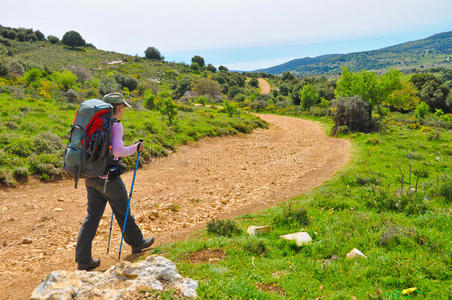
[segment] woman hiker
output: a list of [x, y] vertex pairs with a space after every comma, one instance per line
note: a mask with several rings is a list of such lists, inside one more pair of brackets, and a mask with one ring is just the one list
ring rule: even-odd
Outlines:
[[[96, 233], [98, 225], [108, 202], [112, 209], [120, 228], [122, 229], [126, 213], [128, 202], [128, 195], [124, 183], [119, 175], [113, 178], [111, 175], [85, 179], [88, 200], [87, 215], [81, 227], [77, 240], [75, 261], [78, 263], [78, 270], [92, 270], [100, 265], [100, 259], [93, 259], [91, 254], [92, 242]], [[112, 104], [114, 108], [113, 117], [114, 121], [112, 127], [112, 146], [111, 150], [115, 161], [119, 158], [132, 155], [138, 151], [143, 151], [143, 142], [126, 147], [123, 143], [123, 127], [120, 121], [124, 113], [126, 106], [130, 107], [121, 94], [117, 93], [112, 93], [104, 96], [103, 101]], [[132, 247], [132, 253], [138, 253], [152, 245], [154, 241], [153, 237], [144, 239], [142, 234], [133, 217], [129, 210], [124, 236], [124, 241]]]

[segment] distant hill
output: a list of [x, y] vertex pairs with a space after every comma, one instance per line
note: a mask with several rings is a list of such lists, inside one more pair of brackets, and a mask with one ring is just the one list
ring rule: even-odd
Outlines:
[[308, 57], [292, 60], [283, 64], [264, 69], [257, 70], [252, 72], [264, 72], [275, 75], [289, 71], [297, 75], [301, 75], [338, 74], [342, 66], [349, 67], [356, 71], [363, 69], [380, 71], [389, 68], [405, 69], [418, 68], [442, 67], [452, 66], [452, 31], [436, 34], [427, 38], [408, 42], [384, 48], [378, 50], [358, 52], [346, 54], [333, 54], [318, 56], [313, 58]]

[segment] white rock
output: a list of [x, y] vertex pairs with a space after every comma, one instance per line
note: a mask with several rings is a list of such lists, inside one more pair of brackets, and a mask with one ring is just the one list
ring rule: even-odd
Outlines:
[[288, 234], [286, 235], [282, 235], [281, 238], [288, 240], [295, 240], [298, 246], [302, 246], [303, 244], [307, 244], [311, 242], [313, 240], [307, 232], [298, 232], [296, 233]]
[[350, 258], [363, 257], [368, 257], [365, 255], [359, 250], [355, 248], [352, 250], [348, 253], [347, 252], [346, 258]]
[[268, 226], [249, 226], [247, 230], [247, 233], [250, 235], [256, 235], [270, 232], [270, 227]]
[[127, 299], [130, 294], [144, 287], [156, 290], [163, 290], [162, 281], [171, 288], [179, 290], [186, 297], [197, 297], [196, 291], [198, 284], [195, 280], [187, 278], [183, 278], [177, 271], [175, 264], [166, 258], [159, 256], [149, 256], [146, 260], [135, 263], [124, 261], [116, 265], [111, 267], [106, 272], [96, 272], [76, 271], [72, 272], [62, 271], [54, 271], [34, 290], [31, 299], [90, 299], [94, 298], [99, 299]]
[[64, 210], [61, 208], [57, 207], [53, 209], [53, 211], [57, 212], [61, 212]]

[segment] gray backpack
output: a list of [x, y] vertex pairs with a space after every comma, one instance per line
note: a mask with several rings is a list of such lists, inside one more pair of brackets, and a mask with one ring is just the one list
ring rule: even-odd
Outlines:
[[107, 168], [112, 161], [112, 157], [110, 153], [111, 145], [111, 134], [113, 121], [112, 117], [113, 113], [113, 105], [96, 99], [89, 99], [80, 104], [73, 123], [71, 127], [69, 141], [64, 154], [64, 167], [67, 171], [74, 179], [76, 189], [79, 178], [94, 177], [105, 175], [107, 174]]

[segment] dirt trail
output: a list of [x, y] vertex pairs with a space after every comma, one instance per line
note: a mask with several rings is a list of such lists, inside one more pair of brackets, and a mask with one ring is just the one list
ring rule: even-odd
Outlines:
[[[208, 138], [180, 147], [167, 158], [156, 159], [138, 172], [131, 208], [145, 236], [156, 235], [156, 245], [186, 238], [191, 232], [203, 227], [211, 218], [228, 218], [259, 210], [314, 188], [329, 178], [348, 161], [350, 147], [347, 140], [327, 137], [319, 127], [312, 122], [290, 117], [270, 115], [258, 115], [271, 124], [268, 130], [255, 130], [252, 134], [226, 137]], [[0, 283], [0, 293], [3, 299], [28, 299], [32, 291], [49, 272], [58, 269], [73, 270], [77, 267], [74, 262], [75, 243], [78, 231], [86, 210], [86, 191], [82, 179], [78, 189], [74, 190], [72, 181], [67, 180], [56, 183], [35, 183], [14, 189], [0, 191]], [[101, 271], [115, 263], [119, 247], [120, 233], [119, 227], [115, 224], [112, 236], [112, 248], [108, 257], [106, 251], [111, 210], [107, 207], [93, 243], [93, 256], [102, 259]], [[123, 259], [132, 259], [130, 247], [123, 247]], [[132, 174], [123, 175], [124, 181], [129, 188]]]
[[260, 94], [269, 94], [270, 92], [270, 84], [263, 78], [258, 78], [259, 86], [261, 90]]

